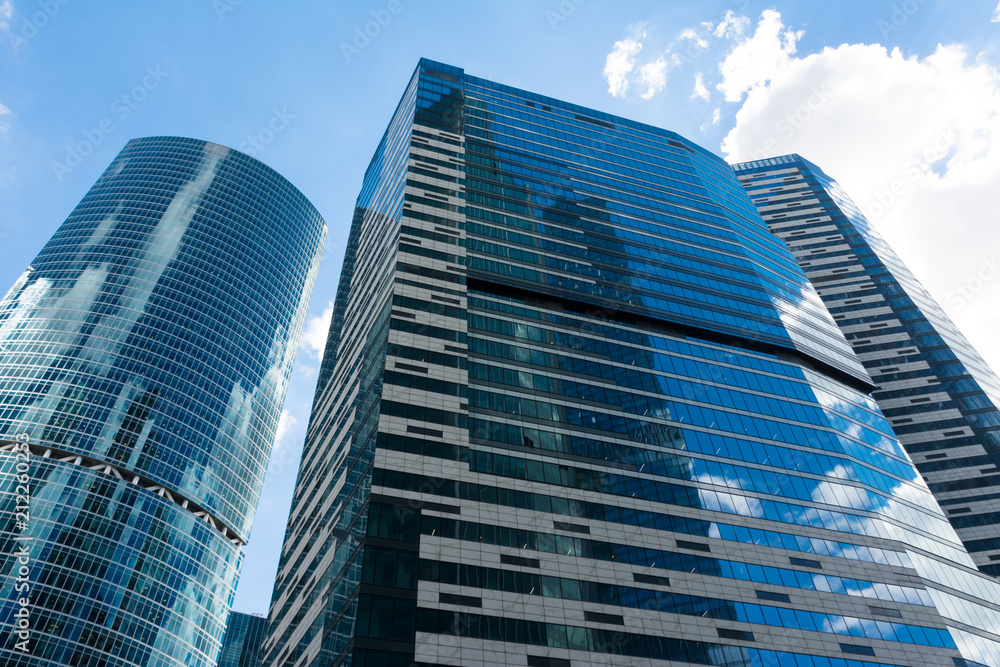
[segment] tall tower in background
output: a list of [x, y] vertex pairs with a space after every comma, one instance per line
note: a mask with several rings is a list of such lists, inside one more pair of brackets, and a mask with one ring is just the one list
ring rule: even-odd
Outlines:
[[[326, 234], [326, 224], [304, 196], [276, 172], [250, 157], [215, 144], [185, 138], [153, 137], [129, 142], [0, 303], [0, 621], [0, 660], [4, 665], [213, 666], [218, 655], [241, 561], [240, 549], [249, 534]], [[25, 594], [28, 598], [29, 654], [15, 649], [16, 633]], [[19, 587], [26, 566], [28, 593]]]
[[873, 395], [981, 571], [1000, 576], [1000, 380], [834, 180], [797, 154], [737, 165], [733, 168], [773, 233], [789, 246], [878, 387]]
[[270, 611], [264, 664], [278, 667], [512, 664], [536, 667], [653, 664], [852, 666], [999, 663], [1000, 584], [978, 571], [870, 397], [871, 381], [785, 245], [771, 234], [724, 161], [671, 132], [467, 75], [461, 69], [422, 59], [373, 157], [358, 198]]
[[236, 612], [232, 612], [229, 617], [226, 632], [218, 662], [216, 667], [261, 667], [260, 651], [267, 634], [267, 617]]

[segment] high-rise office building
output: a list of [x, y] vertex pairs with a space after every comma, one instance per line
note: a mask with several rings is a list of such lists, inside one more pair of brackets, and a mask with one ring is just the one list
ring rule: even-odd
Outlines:
[[246, 155], [215, 144], [185, 138], [157, 137], [130, 140], [0, 303], [0, 663], [7, 665], [139, 666], [213, 667], [217, 659], [241, 561], [241, 548], [249, 535], [327, 228], [308, 200], [279, 174]]
[[1000, 637], [976, 629], [1000, 626], [998, 583], [978, 572], [872, 399], [870, 379], [786, 247], [769, 232], [727, 164], [677, 134], [468, 75], [458, 68], [422, 59], [371, 161], [358, 198], [271, 605], [265, 666], [525, 665], [551, 667], [664, 664], [849, 666], [998, 664]]
[[227, 627], [218, 662], [216, 667], [261, 667], [261, 649], [267, 633], [267, 617], [236, 612], [232, 612], [229, 617]]
[[786, 242], [878, 387], [873, 395], [981, 571], [1000, 576], [1000, 380], [840, 187], [819, 168], [796, 154], [736, 165], [734, 169], [773, 233]]

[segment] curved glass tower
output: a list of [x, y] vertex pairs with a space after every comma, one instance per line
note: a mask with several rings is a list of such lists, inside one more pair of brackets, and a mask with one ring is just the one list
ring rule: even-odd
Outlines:
[[326, 234], [325, 222], [304, 195], [273, 170], [246, 155], [212, 143], [185, 138], [155, 137], [130, 141], [0, 303], [0, 647], [3, 665], [213, 665], [218, 655], [241, 561], [240, 550], [249, 533]]

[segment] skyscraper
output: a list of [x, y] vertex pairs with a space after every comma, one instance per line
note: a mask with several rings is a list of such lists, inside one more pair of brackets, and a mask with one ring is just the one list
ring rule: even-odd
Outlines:
[[4, 665], [213, 666], [217, 658], [237, 579], [242, 547], [249, 533], [326, 233], [326, 224], [305, 197], [276, 172], [246, 155], [215, 144], [184, 138], [156, 137], [130, 140], [0, 303], [0, 531], [0, 660]]
[[789, 155], [733, 167], [771, 230], [789, 246], [878, 387], [873, 396], [981, 570], [995, 576], [1000, 572], [1000, 380], [835, 181], [799, 155]]
[[216, 667], [257, 667], [261, 666], [260, 653], [262, 645], [267, 633], [267, 617], [236, 612], [232, 612], [229, 617], [227, 627], [218, 662]]
[[998, 663], [1000, 638], [976, 628], [1000, 628], [998, 584], [978, 572], [869, 395], [871, 381], [784, 244], [771, 235], [726, 163], [677, 134], [468, 75], [458, 68], [422, 59], [365, 174], [354, 216], [271, 606], [264, 664], [271, 666], [528, 665], [534, 667], [659, 664], [859, 666]]

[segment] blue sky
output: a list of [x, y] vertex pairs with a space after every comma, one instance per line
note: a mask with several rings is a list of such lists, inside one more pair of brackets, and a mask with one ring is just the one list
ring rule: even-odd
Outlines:
[[837, 178], [986, 358], [999, 368], [1000, 223], [993, 200], [1000, 184], [1000, 13], [995, 0], [938, 0], [802, 2], [601, 2], [597, 0], [326, 2], [263, 3], [258, 0], [175, 0], [168, 3], [84, 2], [80, 0], [0, 0], [0, 288], [6, 291], [129, 138], [152, 135], [186, 135], [246, 150], [279, 171], [308, 196], [329, 223], [330, 234], [274, 455], [234, 606], [239, 611], [266, 613], [325, 332], [324, 313], [333, 299], [355, 198], [365, 167], [420, 56], [460, 66], [473, 74], [673, 130], [733, 161], [798, 151]]

